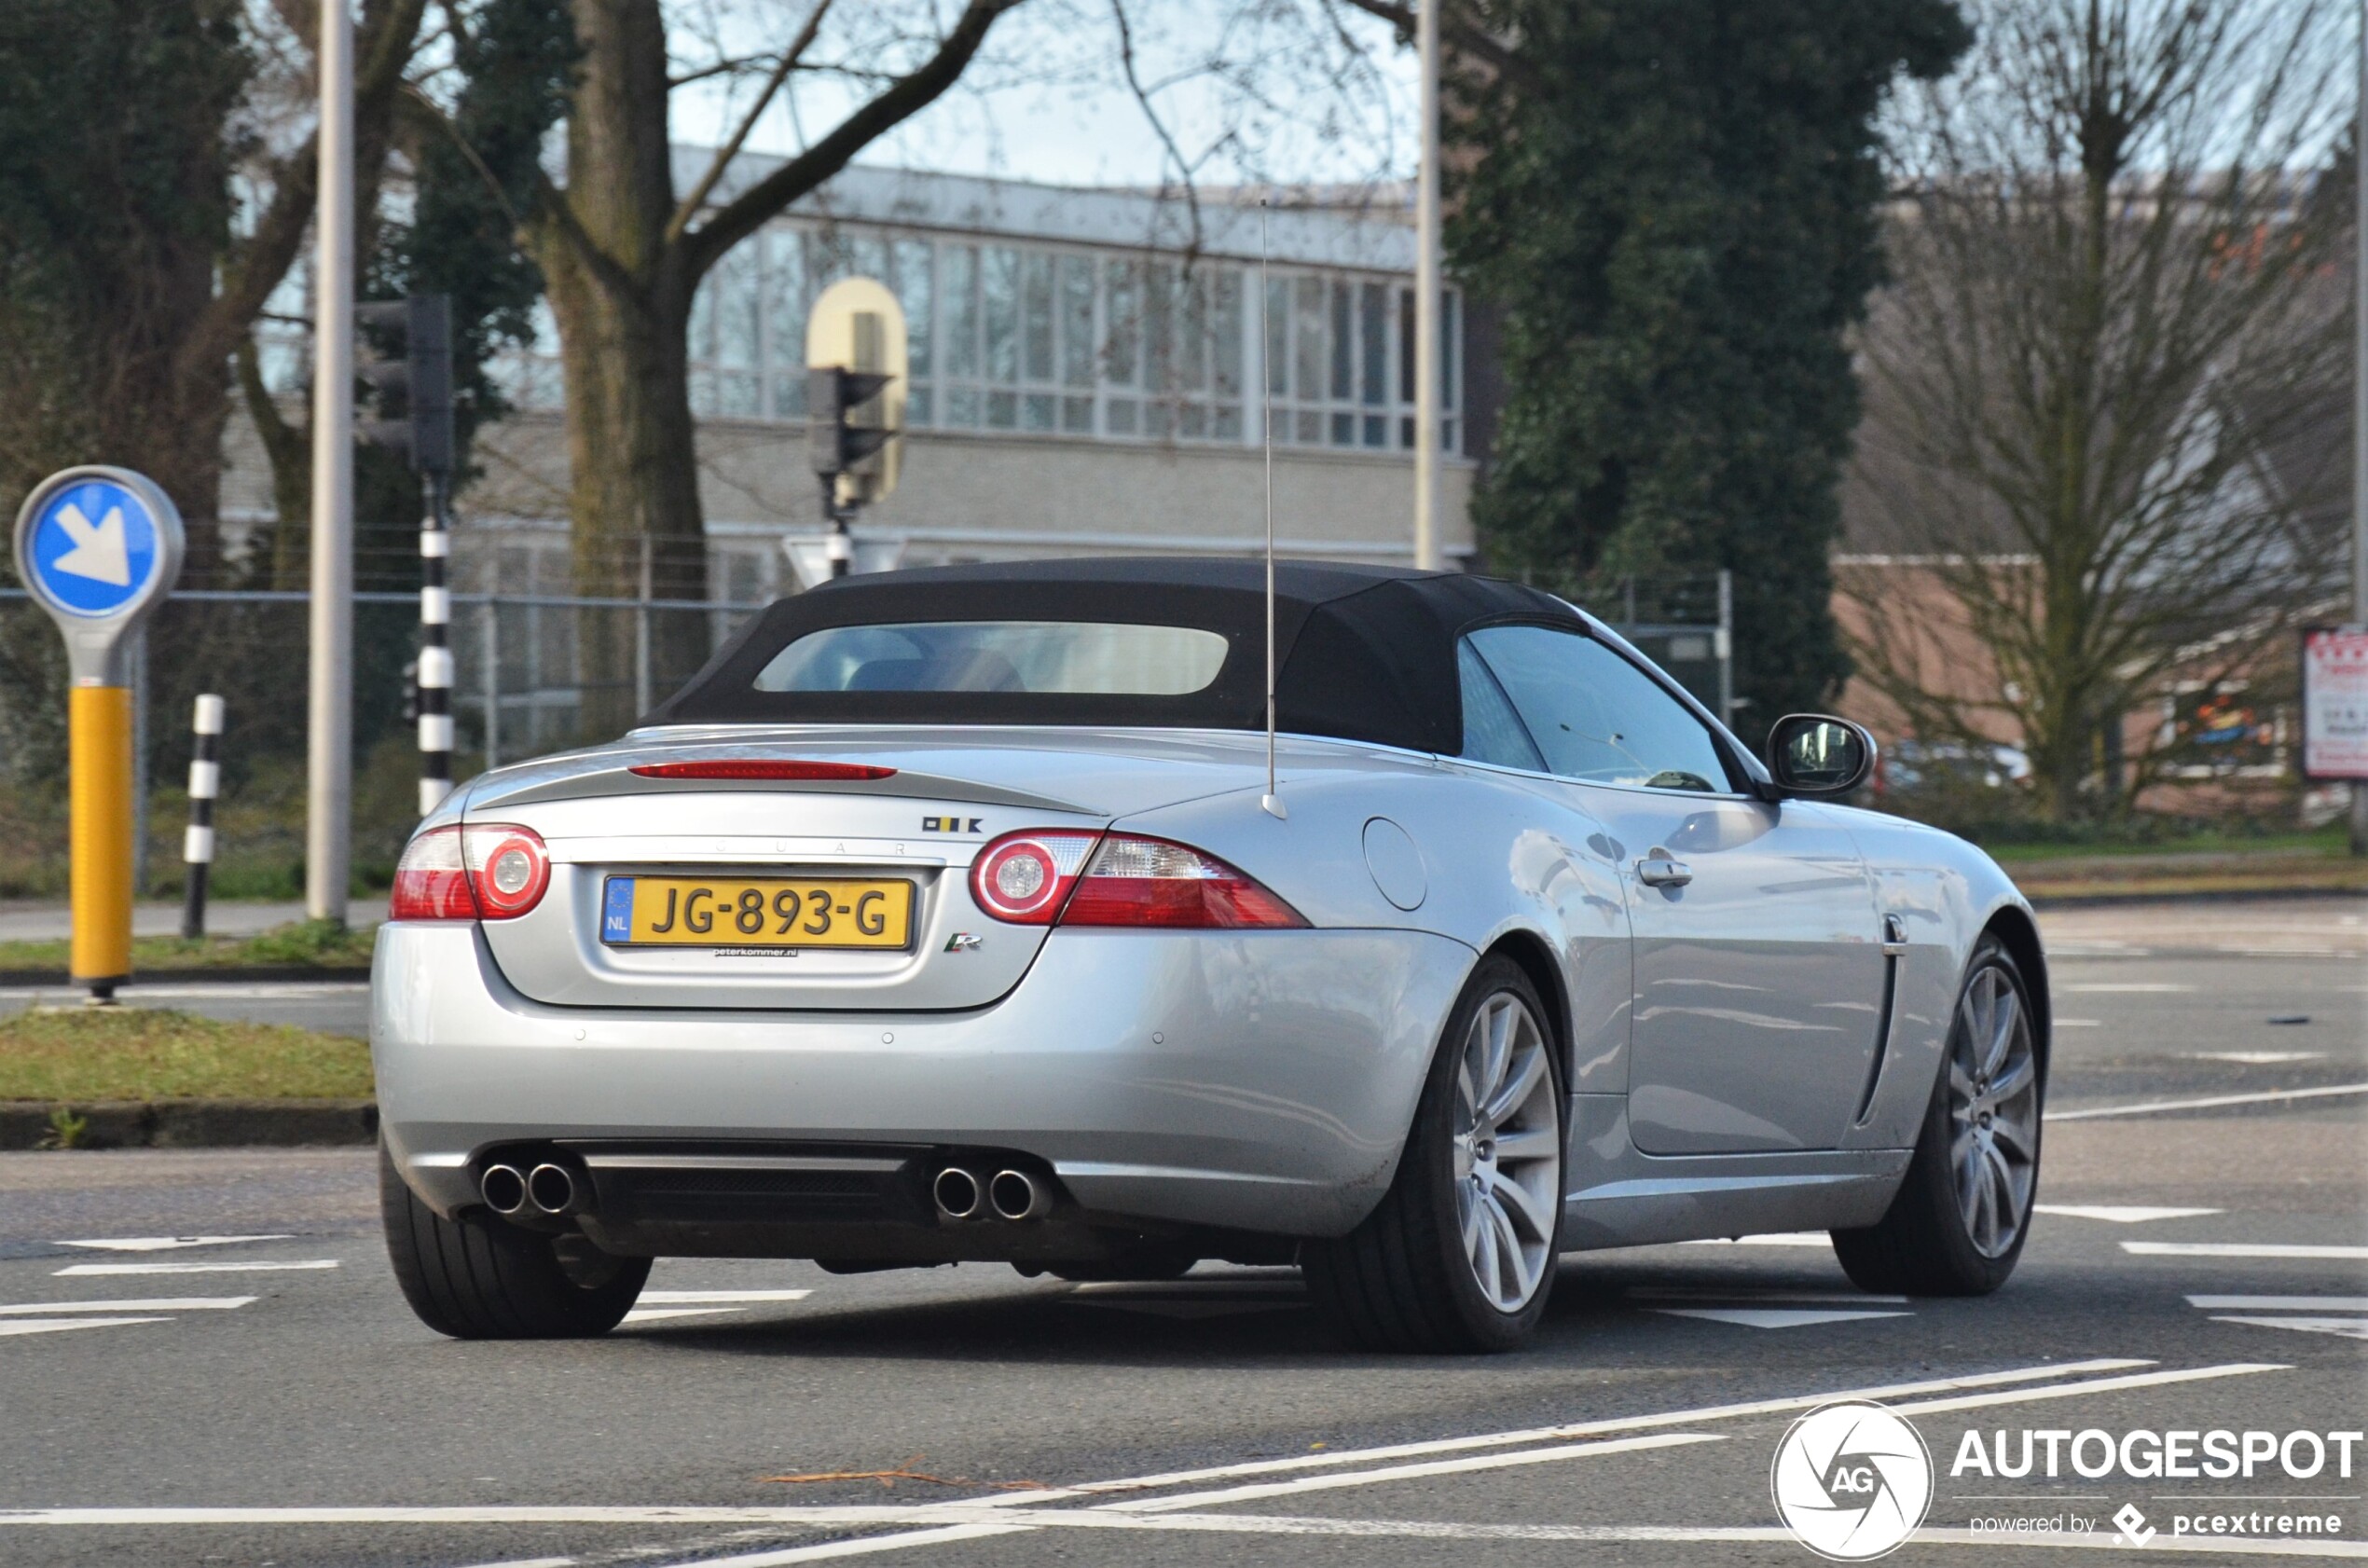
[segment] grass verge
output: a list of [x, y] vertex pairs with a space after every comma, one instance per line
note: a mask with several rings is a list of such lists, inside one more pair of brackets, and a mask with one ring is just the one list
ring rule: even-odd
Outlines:
[[26, 1012], [0, 1020], [0, 1100], [75, 1103], [104, 1100], [367, 1098], [373, 1090], [368, 1047], [363, 1040], [285, 1025], [216, 1020], [173, 1010], [124, 1008]]
[[[191, 942], [176, 937], [138, 937], [132, 943], [133, 974], [257, 968], [366, 969], [370, 962], [375, 928], [343, 928], [330, 922], [299, 921], [249, 937], [209, 936]], [[69, 967], [70, 946], [66, 940], [0, 942], [0, 970], [65, 971]]]

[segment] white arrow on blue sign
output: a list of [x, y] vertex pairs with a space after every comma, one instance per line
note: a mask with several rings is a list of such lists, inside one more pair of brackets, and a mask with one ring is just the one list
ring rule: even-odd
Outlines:
[[33, 523], [25, 561], [42, 596], [68, 613], [95, 618], [116, 615], [144, 598], [165, 562], [157, 521], [144, 497], [111, 479], [94, 478], [64, 487], [47, 499]]

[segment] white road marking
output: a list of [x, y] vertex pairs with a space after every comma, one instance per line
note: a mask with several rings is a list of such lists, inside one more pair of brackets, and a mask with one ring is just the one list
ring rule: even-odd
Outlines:
[[[911, 1507], [780, 1508], [455, 1509], [456, 1518], [379, 1518], [390, 1510], [303, 1510], [339, 1516], [301, 1522], [809, 1524], [815, 1527], [884, 1525], [914, 1520], [956, 1518], [966, 1521], [894, 1539], [898, 1547], [924, 1546], [1049, 1527], [1140, 1532], [1617, 1544], [1785, 1544], [1796, 1539], [1783, 1528], [1491, 1523], [1259, 1514], [1168, 1513], [1028, 1508], [983, 1513], [979, 1505], [943, 1504]], [[2368, 1543], [2327, 1540], [2175, 1537], [2162, 1534], [2148, 1550], [2214, 1552], [2231, 1556], [2289, 1556], [2368, 1559]], [[852, 1555], [852, 1547], [884, 1548], [882, 1539], [797, 1548], [798, 1558], [775, 1551], [698, 1561], [698, 1568], [750, 1568]], [[46, 1523], [292, 1523], [282, 1519], [242, 1520], [186, 1519], [184, 1510], [128, 1510], [168, 1516], [151, 1520], [42, 1519]], [[1929, 1526], [1910, 1538], [1919, 1545], [1998, 1547], [2000, 1537]], [[2119, 1549], [2108, 1534], [2015, 1536], [2017, 1546]], [[547, 1558], [483, 1564], [480, 1568], [571, 1568], [576, 1558]], [[106, 1510], [54, 1510], [59, 1516]], [[434, 1510], [394, 1510], [417, 1516]]]
[[1660, 1314], [1698, 1319], [1762, 1329], [1775, 1329], [1914, 1315], [1903, 1311], [1853, 1311], [1754, 1308], [1688, 1308], [1659, 1307], [1647, 1309]]
[[1268, 1296], [1232, 1300], [1219, 1300], [1150, 1296], [1139, 1298], [1110, 1297], [1077, 1299], [1075, 1304], [1104, 1311], [1118, 1311], [1185, 1321], [1294, 1310], [1305, 1306], [1304, 1300]]
[[335, 1259], [290, 1261], [262, 1261], [241, 1263], [127, 1263], [78, 1264], [53, 1271], [53, 1277], [106, 1275], [174, 1274], [331, 1270], [340, 1266]]
[[813, 1293], [809, 1288], [791, 1289], [714, 1290], [643, 1290], [636, 1300], [640, 1305], [689, 1305], [721, 1303], [792, 1302], [805, 1299]]
[[[1898, 1384], [1826, 1392], [1554, 1427], [1240, 1464], [956, 1503], [894, 1507], [455, 1506], [314, 1508], [68, 1508], [0, 1511], [0, 1524], [54, 1525], [689, 1523], [828, 1528], [906, 1526], [894, 1534], [706, 1560], [700, 1568], [756, 1568], [929, 1546], [1046, 1527], [1288, 1531], [1272, 1516], [1191, 1515], [1182, 1511], [1215, 1499], [1370, 1484], [1466, 1468], [1465, 1464], [1388, 1465], [1343, 1475], [1302, 1476], [1291, 1481], [1080, 1509], [1043, 1508], [1050, 1502], [1386, 1460], [1502, 1447], [1515, 1451], [1475, 1457], [1487, 1466], [1533, 1464], [1642, 1445], [1569, 1441], [1605, 1433], [1780, 1413], [1849, 1398], [1889, 1400], [1924, 1393], [1955, 1396], [1894, 1406], [1907, 1413], [2065, 1397], [2282, 1369], [2251, 1363], [2093, 1379], [2086, 1375], [2149, 1365], [2127, 1359], [2100, 1359]], [[1572, 1540], [1783, 1541], [1783, 1531], [1572, 1526]], [[1309, 1526], [1309, 1534], [1394, 1533], [1385, 1522], [1333, 1520]], [[1405, 1533], [1437, 1536], [1461, 1530], [1554, 1530], [1558, 1526], [1503, 1527], [1419, 1523], [1403, 1527]], [[1714, 1434], [1662, 1433], [1664, 1442], [1714, 1440]], [[1925, 1533], [1949, 1544], [1973, 1544], [1964, 1533]]]
[[287, 1234], [237, 1235], [168, 1237], [145, 1237], [62, 1241], [57, 1245], [89, 1249], [132, 1252], [149, 1252], [195, 1247], [295, 1239]]
[[1722, 1435], [1706, 1433], [1660, 1433], [1616, 1439], [1556, 1445], [1379, 1467], [1191, 1492], [1158, 1499], [1127, 1500], [1100, 1506], [1095, 1511], [1140, 1514], [1177, 1511], [1191, 1507], [1243, 1503], [1273, 1497], [1571, 1460], [1726, 1440]]
[[673, 1319], [731, 1314], [742, 1309], [727, 1306], [637, 1309], [628, 1312], [621, 1321], [625, 1325]]
[[2327, 1053], [2319, 1052], [2195, 1052], [2186, 1053], [2194, 1059], [2222, 1061], [2244, 1065], [2272, 1065], [2320, 1060], [2324, 1059]]
[[2051, 1385], [1995, 1393], [1935, 1398], [1893, 1405], [1896, 1413], [1934, 1413], [2014, 1403], [2082, 1396], [2094, 1392], [2109, 1392], [2292, 1369], [2286, 1364], [2235, 1363], [2208, 1367], [2113, 1376], [2078, 1383]]
[[2368, 1312], [2368, 1296], [2283, 1296], [2196, 1294], [2185, 1297], [2190, 1306], [2206, 1310], [2263, 1312], [2275, 1311]]
[[2057, 992], [2070, 994], [2145, 994], [2189, 993], [2196, 990], [2194, 984], [2176, 983], [2085, 983], [2059, 984], [2052, 988]]
[[107, 1327], [172, 1321], [169, 1317], [150, 1316], [119, 1316], [45, 1318], [22, 1317], [0, 1322], [0, 1337], [29, 1335]]
[[1164, 1281], [1101, 1281], [1079, 1283], [1069, 1286], [1070, 1295], [1120, 1294], [1224, 1295], [1272, 1294], [1305, 1297], [1305, 1285], [1298, 1279], [1251, 1277], [1201, 1276]]
[[1733, 1238], [1704, 1238], [1682, 1244], [1698, 1245], [1735, 1245], [1768, 1246], [1792, 1246], [1830, 1247], [1830, 1235], [1823, 1231], [1796, 1232], [1757, 1234]]
[[1631, 1286], [1623, 1293], [1628, 1300], [1659, 1301], [1674, 1300], [1728, 1302], [1752, 1301], [1832, 1304], [1836, 1305], [1906, 1304], [1909, 1299], [1906, 1295], [1841, 1291], [1760, 1289], [1745, 1286], [1731, 1289], [1692, 1286]]
[[2077, 1028], [2102, 1027], [2102, 1021], [2097, 1019], [2058, 1017], [2054, 1020], [2054, 1026], [2058, 1028], [2071, 1027]]
[[2119, 1244], [2125, 1252], [2140, 1256], [2341, 1259], [2368, 1259], [2368, 1245], [2232, 1243], [2127, 1242]]
[[253, 1303], [258, 1298], [242, 1296], [220, 1298], [171, 1298], [0, 1304], [0, 1315], [50, 1314], [72, 1313], [174, 1312], [202, 1310], [233, 1310]]
[[2218, 1208], [2049, 1204], [2033, 1204], [2036, 1213], [2124, 1224], [2214, 1215], [2225, 1212]]
[[2212, 1321], [2257, 1327], [2331, 1334], [2368, 1341], [2368, 1317], [2215, 1315]]
[[2352, 1084], [2223, 1095], [2125, 1106], [2044, 1112], [2044, 1121], [2050, 1122], [2162, 1113], [2253, 1104], [2260, 1104], [2368, 1094], [2368, 1084]]

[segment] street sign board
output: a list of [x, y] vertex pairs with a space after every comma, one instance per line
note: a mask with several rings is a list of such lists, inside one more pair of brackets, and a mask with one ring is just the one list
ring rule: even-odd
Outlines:
[[2303, 634], [2303, 680], [2304, 777], [2317, 780], [2368, 780], [2368, 628], [2311, 628]]
[[181, 518], [170, 499], [150, 479], [127, 470], [101, 465], [63, 470], [34, 488], [20, 512], [14, 540], [18, 575], [32, 596], [56, 620], [67, 643], [74, 679], [79, 684], [122, 684], [118, 655], [126, 637], [168, 592], [180, 569], [184, 546]]

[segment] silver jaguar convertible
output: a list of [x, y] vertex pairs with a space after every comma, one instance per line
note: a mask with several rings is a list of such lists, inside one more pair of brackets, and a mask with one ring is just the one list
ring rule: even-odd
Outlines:
[[408, 844], [375, 955], [372, 1038], [382, 1120], [384, 1217], [395, 1275], [428, 1326], [472, 1338], [599, 1334], [621, 1320], [659, 1256], [801, 1258], [838, 1272], [992, 1260], [1070, 1279], [1163, 1278], [1205, 1259], [1301, 1268], [1315, 1303], [1352, 1343], [1407, 1351], [1508, 1348], [1538, 1323], [1563, 1251], [1821, 1229], [1862, 1288], [1932, 1294], [1987, 1293], [2014, 1269], [2033, 1207], [2049, 1029], [2042, 950], [2029, 908], [1988, 857], [1949, 834], [1838, 804], [1872, 765], [1872, 740], [1847, 722], [1807, 714], [1775, 723], [1764, 764], [1680, 687], [1603, 625], [1543, 591], [1471, 576], [1286, 563], [1273, 598], [1273, 732], [1263, 563], [1131, 559], [958, 567], [847, 579], [770, 606], [622, 741], [487, 773], [454, 793]]

